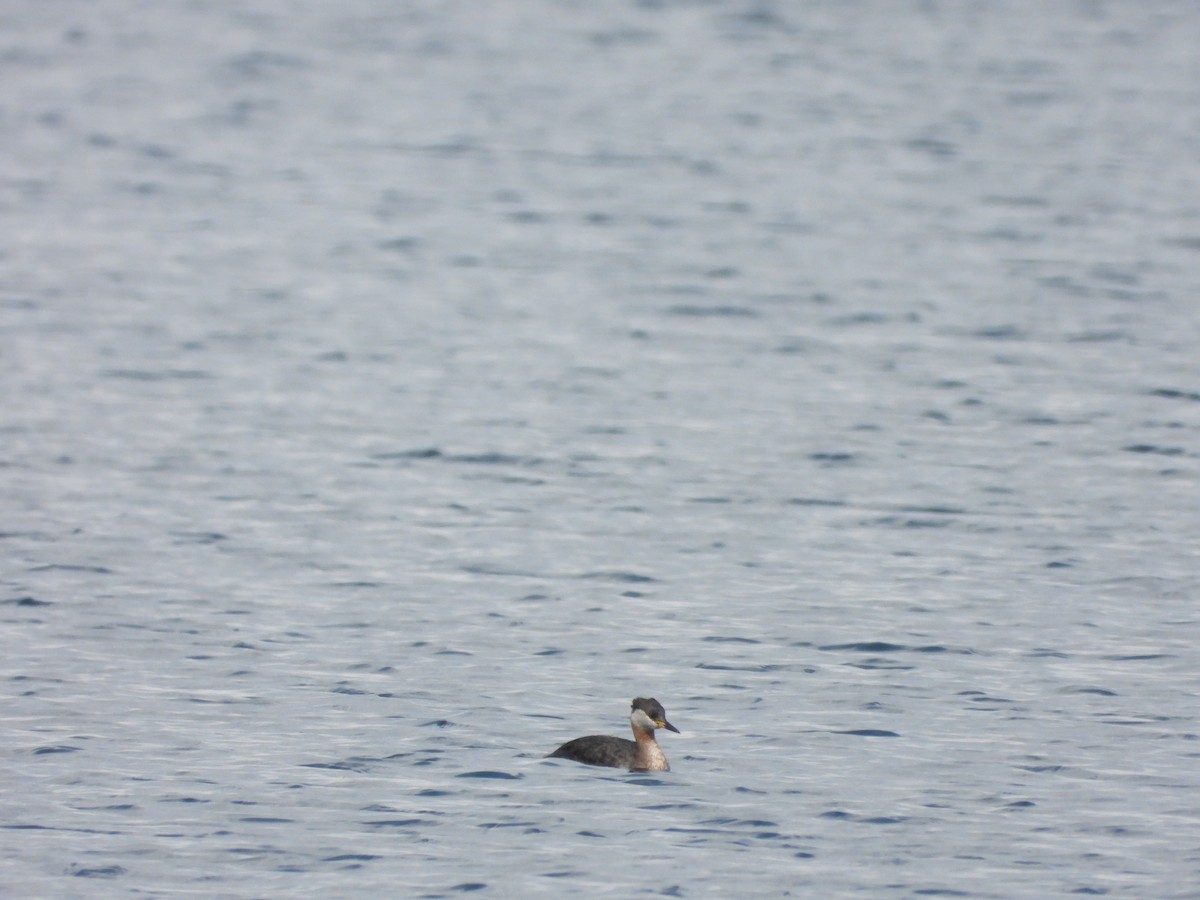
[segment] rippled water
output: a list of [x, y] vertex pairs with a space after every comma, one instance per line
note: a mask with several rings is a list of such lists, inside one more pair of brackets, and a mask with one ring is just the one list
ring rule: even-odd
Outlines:
[[[1200, 346], [1200, 14], [1192, 3], [579, 2], [317, 3], [9, 3], [0, 14], [0, 499], [0, 665], [6, 772], [0, 827], [0, 887], [10, 896], [539, 896], [1200, 896], [1198, 676]], [[661, 736], [673, 771], [648, 777], [541, 758], [566, 738], [623, 732], [634, 695], [658, 696], [683, 734]]]

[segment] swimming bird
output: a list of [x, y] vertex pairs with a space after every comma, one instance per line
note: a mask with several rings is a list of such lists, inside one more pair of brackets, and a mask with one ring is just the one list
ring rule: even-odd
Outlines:
[[590, 735], [568, 741], [547, 756], [551, 758], [565, 758], [591, 765], [627, 768], [634, 772], [670, 770], [667, 760], [655, 739], [655, 728], [663, 728], [679, 734], [678, 729], [667, 721], [664, 707], [655, 698], [637, 698], [632, 701], [630, 723], [635, 740], [603, 735]]

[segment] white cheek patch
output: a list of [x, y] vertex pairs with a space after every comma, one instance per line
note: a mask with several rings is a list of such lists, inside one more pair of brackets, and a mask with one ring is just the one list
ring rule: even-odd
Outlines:
[[644, 711], [637, 709], [632, 712], [630, 719], [631, 724], [635, 729], [646, 730], [653, 730], [658, 727], [654, 722]]

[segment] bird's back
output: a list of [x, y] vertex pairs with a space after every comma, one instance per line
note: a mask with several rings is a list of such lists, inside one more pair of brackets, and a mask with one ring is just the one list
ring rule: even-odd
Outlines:
[[552, 758], [564, 758], [592, 765], [629, 768], [633, 765], [637, 754], [637, 746], [634, 741], [607, 735], [592, 735], [574, 739], [565, 743], [548, 756]]

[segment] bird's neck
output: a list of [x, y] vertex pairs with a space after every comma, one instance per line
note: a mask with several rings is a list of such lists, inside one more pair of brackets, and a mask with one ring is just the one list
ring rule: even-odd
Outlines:
[[632, 768], [637, 771], [668, 771], [669, 767], [666, 758], [655, 739], [653, 730], [645, 731], [634, 728], [634, 734], [636, 746], [635, 762]]

